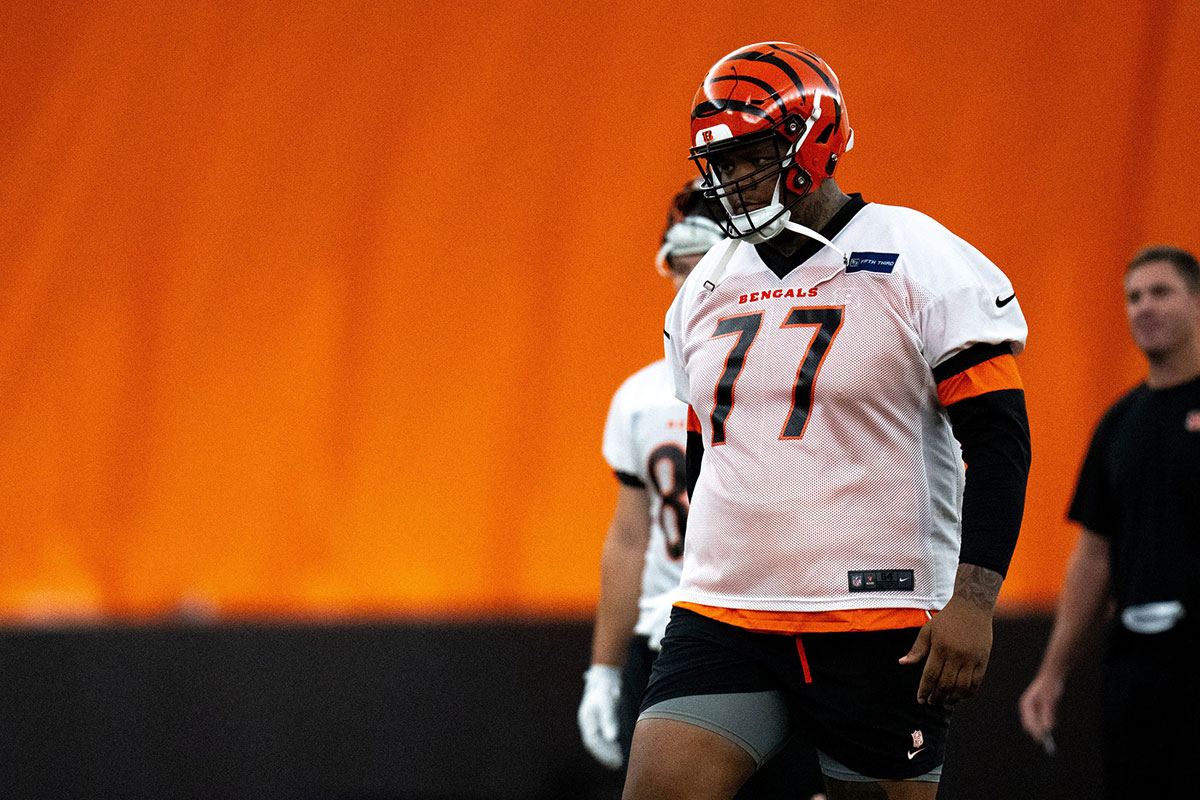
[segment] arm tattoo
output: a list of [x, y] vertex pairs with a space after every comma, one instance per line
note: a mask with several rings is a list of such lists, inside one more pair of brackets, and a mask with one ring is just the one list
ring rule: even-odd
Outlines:
[[992, 570], [974, 564], [960, 564], [956, 577], [954, 595], [962, 600], [967, 601], [982, 610], [990, 611], [994, 608], [1003, 579], [1000, 574]]

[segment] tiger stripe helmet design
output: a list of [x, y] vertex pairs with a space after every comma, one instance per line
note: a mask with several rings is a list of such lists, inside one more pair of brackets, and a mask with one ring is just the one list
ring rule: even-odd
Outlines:
[[[693, 144], [689, 155], [700, 171], [708, 199], [717, 200], [725, 207], [727, 235], [753, 242], [764, 241], [784, 229], [791, 207], [833, 173], [842, 155], [853, 147], [853, 136], [837, 76], [825, 61], [808, 49], [785, 42], [764, 42], [743, 47], [723, 57], [710, 69], [694, 99], [691, 121]], [[710, 157], [719, 152], [770, 138], [778, 143], [779, 160], [742, 181], [723, 183], [709, 164]], [[775, 203], [750, 214], [734, 214], [726, 198], [746, 185], [773, 178], [777, 179]], [[780, 184], [795, 195], [785, 207]]]

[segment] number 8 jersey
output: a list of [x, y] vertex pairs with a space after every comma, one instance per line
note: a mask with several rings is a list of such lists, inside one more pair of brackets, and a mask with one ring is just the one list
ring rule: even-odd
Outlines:
[[665, 347], [677, 397], [691, 406], [706, 452], [692, 499], [679, 601], [720, 608], [792, 612], [823, 612], [850, 609], [941, 609], [951, 595], [958, 559], [964, 468], [933, 371], [956, 355], [979, 344], [1007, 345], [1014, 356], [1023, 349], [1027, 328], [1007, 276], [974, 248], [919, 211], [858, 201], [859, 207], [837, 232], [826, 231], [838, 249], [825, 246], [781, 278], [762, 261], [754, 247], [727, 241], [711, 250], [690, 276], [667, 313]]
[[603, 455], [621, 483], [645, 489], [649, 500], [649, 537], [645, 558], [635, 634], [648, 637], [650, 646], [657, 650], [668, 621], [674, 591], [679, 584], [688, 510], [685, 475], [686, 406], [673, 396], [671, 376], [665, 361], [660, 360], [632, 374], [617, 390], [610, 405], [603, 438]]

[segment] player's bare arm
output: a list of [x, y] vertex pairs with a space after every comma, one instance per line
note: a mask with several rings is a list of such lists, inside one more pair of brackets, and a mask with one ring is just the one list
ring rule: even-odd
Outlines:
[[602, 554], [601, 593], [593, 636], [592, 662], [585, 675], [584, 692], [577, 713], [577, 719], [585, 746], [599, 762], [611, 769], [619, 769], [625, 760], [617, 740], [619, 735], [618, 707], [622, 690], [620, 667], [624, 664], [629, 641], [637, 621], [641, 571], [649, 538], [649, 501], [646, 489], [620, 484], [616, 505]]
[[960, 564], [956, 574], [954, 594], [943, 610], [922, 627], [910, 652], [899, 661], [904, 664], [914, 664], [926, 659], [918, 692], [918, 702], [951, 706], [973, 695], [981, 684], [989, 659], [992, 642], [992, 618], [1003, 577], [995, 571], [974, 564]]
[[1110, 582], [1110, 545], [1107, 539], [1085, 528], [1081, 532], [1071, 556], [1056, 608], [1054, 625], [1043, 660], [1035, 677], [1018, 702], [1022, 725], [1028, 734], [1037, 741], [1045, 743], [1056, 723], [1058, 705], [1065, 683], [1081, 644], [1107, 610]]
[[968, 603], [977, 609], [990, 615], [994, 608], [1003, 579], [1001, 575], [989, 569], [971, 564], [961, 564], [957, 572], [953, 599]]
[[620, 666], [624, 663], [628, 645], [637, 621], [642, 569], [645, 562], [645, 554], [650, 535], [648, 494], [644, 488], [619, 485], [617, 502], [603, 548], [601, 566], [601, 589], [593, 637], [592, 663]]

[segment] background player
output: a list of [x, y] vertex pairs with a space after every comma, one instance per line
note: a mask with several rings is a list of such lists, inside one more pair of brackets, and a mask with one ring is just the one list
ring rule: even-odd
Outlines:
[[1083, 643], [1115, 607], [1105, 658], [1101, 717], [1106, 795], [1114, 798], [1183, 796], [1193, 788], [1190, 768], [1197, 749], [1195, 735], [1177, 735], [1169, 720], [1194, 717], [1200, 706], [1200, 685], [1194, 665], [1197, 640], [1198, 533], [1200, 529], [1200, 296], [1200, 267], [1192, 253], [1161, 245], [1140, 251], [1131, 261], [1125, 275], [1126, 310], [1134, 342], [1148, 359], [1148, 378], [1110, 408], [1097, 427], [1082, 468], [1068, 517], [1082, 526], [1059, 597], [1054, 626], [1039, 671], [1018, 703], [1024, 729], [1053, 752], [1051, 735], [1065, 681]]
[[693, 157], [705, 178], [706, 194], [721, 204], [728, 241], [711, 250], [678, 293], [666, 319], [666, 349], [677, 397], [689, 403], [688, 479], [695, 482], [680, 590], [635, 730], [626, 799], [729, 798], [794, 728], [812, 731], [831, 798], [936, 796], [951, 705], [975, 692], [990, 654], [992, 610], [1019, 531], [1029, 462], [1028, 426], [1014, 355], [1022, 350], [1027, 328], [1009, 281], [989, 260], [933, 220], [909, 209], [876, 205], [843, 193], [831, 175], [854, 139], [834, 71], [810, 50], [785, 43], [763, 43], [736, 50], [711, 68], [692, 106]]
[[[603, 549], [601, 590], [593, 636], [592, 662], [585, 675], [585, 689], [577, 714], [584, 745], [599, 762], [613, 770], [624, 766], [639, 704], [669, 617], [673, 593], [679, 583], [688, 509], [685, 472], [686, 405], [675, 398], [665, 360], [660, 360], [636, 372], [620, 386], [610, 405], [602, 450], [618, 481], [618, 498]], [[673, 199], [655, 265], [679, 289], [702, 255], [724, 237], [695, 181], [685, 186]], [[823, 788], [813, 752], [798, 741], [744, 790], [742, 797], [808, 798]]]
[[[615, 770], [624, 764], [639, 700], [669, 617], [671, 596], [679, 581], [688, 508], [684, 461], [686, 406], [675, 399], [665, 361], [660, 360], [639, 370], [619, 387], [610, 406], [604, 434], [603, 453], [618, 482], [618, 497], [602, 553], [600, 595], [593, 635], [591, 666], [585, 675], [585, 691], [577, 714], [584, 744], [598, 761]], [[660, 274], [671, 279], [677, 291], [700, 257], [724, 237], [695, 188], [691, 183], [674, 197], [655, 264]]]

